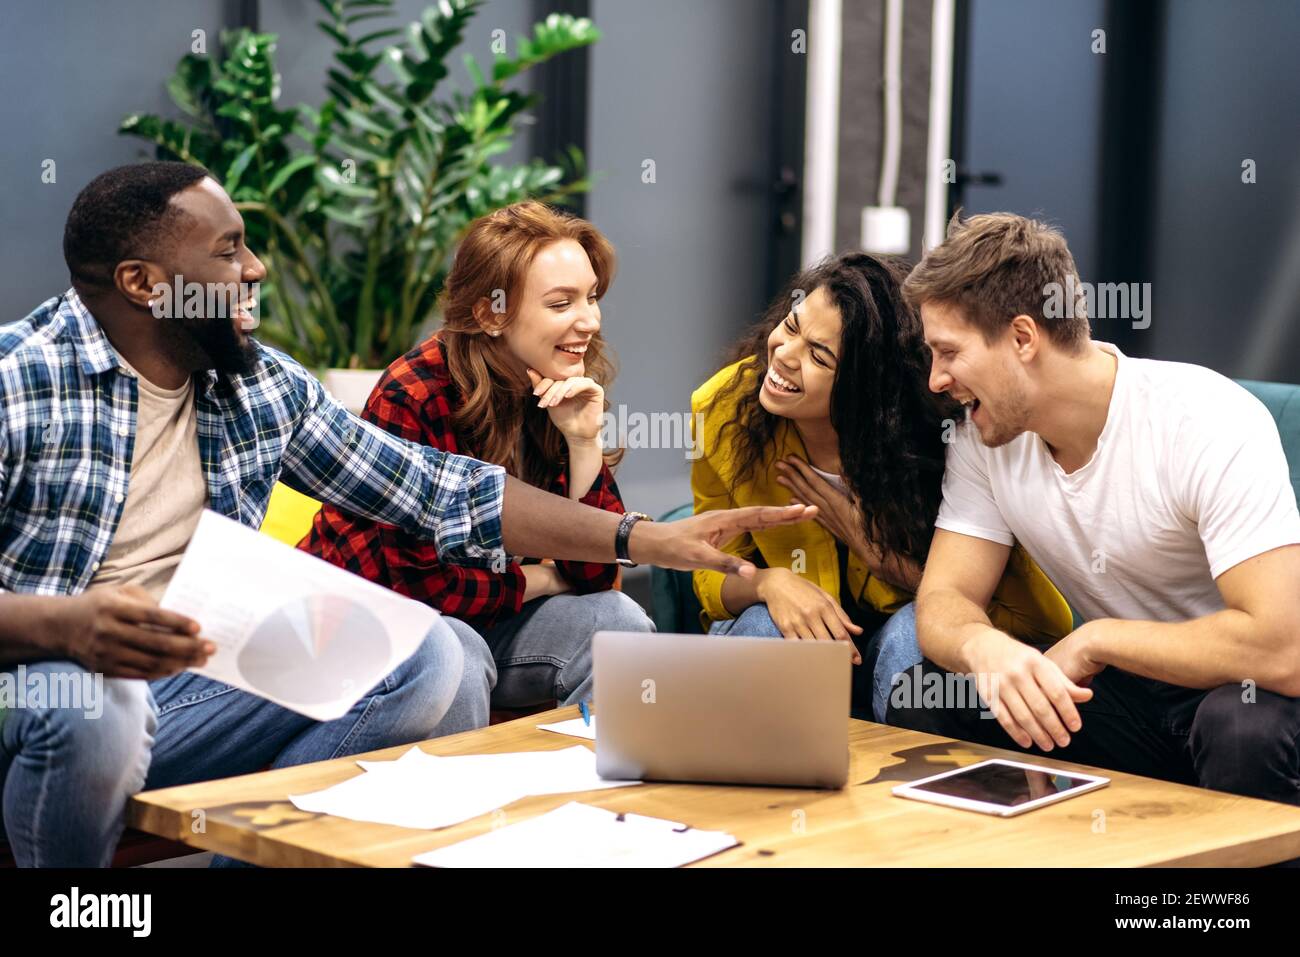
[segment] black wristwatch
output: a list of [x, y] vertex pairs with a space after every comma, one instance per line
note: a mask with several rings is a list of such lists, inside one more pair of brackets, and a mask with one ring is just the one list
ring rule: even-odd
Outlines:
[[617, 528], [615, 544], [616, 561], [618, 565], [625, 567], [636, 567], [637, 563], [630, 560], [628, 552], [628, 543], [632, 527], [640, 520], [653, 521], [647, 514], [639, 512], [626, 512], [622, 517]]

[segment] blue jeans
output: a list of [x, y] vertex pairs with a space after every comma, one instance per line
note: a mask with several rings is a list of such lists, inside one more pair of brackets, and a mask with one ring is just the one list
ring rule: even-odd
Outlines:
[[[875, 660], [872, 678], [871, 713], [877, 722], [883, 723], [889, 693], [896, 675], [907, 670], [923, 659], [916, 636], [915, 603], [909, 603], [897, 611], [864, 643], [859, 639], [857, 643], [865, 664]], [[737, 618], [728, 621], [714, 622], [709, 634], [769, 638], [782, 637], [765, 604], [758, 603], [743, 610]]]
[[[0, 730], [0, 785], [5, 833], [20, 866], [106, 867], [123, 828], [126, 800], [139, 790], [196, 782], [339, 757], [485, 726], [488, 720], [488, 699], [496, 678], [495, 665], [483, 640], [460, 635], [440, 619], [414, 654], [357, 702], [347, 716], [320, 723], [256, 696], [187, 671], [152, 683], [111, 679], [104, 682], [105, 705], [97, 721], [67, 708], [27, 708], [6, 712]], [[84, 675], [80, 666], [67, 662], [43, 662], [26, 668]]]
[[[492, 706], [503, 708], [522, 708], [555, 700], [565, 705], [592, 700], [592, 638], [596, 631], [654, 632], [654, 623], [635, 601], [620, 591], [610, 590], [580, 595], [563, 594], [529, 601], [519, 612], [482, 631], [482, 638], [491, 650], [499, 677], [491, 698]], [[450, 617], [445, 620], [467, 640], [479, 635], [470, 625]]]
[[[82, 707], [25, 707], [5, 711], [0, 722], [0, 821], [19, 867], [107, 867], [122, 829], [126, 799], [144, 786], [157, 721], [150, 702], [148, 685], [143, 681], [104, 679], [101, 715]], [[92, 677], [82, 666], [69, 661], [45, 661], [26, 665], [26, 675], [62, 682], [82, 682]], [[6, 677], [16, 680], [17, 668], [4, 669]]]

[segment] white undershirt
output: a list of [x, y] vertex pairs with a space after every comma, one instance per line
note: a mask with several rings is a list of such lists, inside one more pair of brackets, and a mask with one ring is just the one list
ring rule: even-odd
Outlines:
[[847, 495], [848, 491], [847, 486], [842, 475], [828, 472], [820, 469], [810, 463], [809, 466], [820, 476], [837, 489], [841, 493]]

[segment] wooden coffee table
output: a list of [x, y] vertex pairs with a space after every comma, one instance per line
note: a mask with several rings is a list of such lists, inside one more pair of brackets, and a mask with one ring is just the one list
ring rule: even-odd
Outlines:
[[[423, 831], [299, 812], [286, 795], [316, 791], [361, 773], [356, 759], [397, 759], [409, 746], [292, 768], [141, 793], [129, 804], [129, 825], [141, 830], [264, 866], [409, 866], [414, 855], [546, 812], [571, 800], [732, 832], [743, 843], [695, 866], [1252, 866], [1300, 858], [1300, 808], [1106, 771], [1113, 783], [1107, 787], [1009, 820], [897, 798], [889, 792], [895, 784], [996, 756], [1025, 758], [1011, 752], [851, 719], [849, 786], [835, 791], [680, 784], [661, 784], [528, 798], [445, 830]], [[557, 749], [590, 742], [536, 729], [536, 724], [576, 717], [578, 709], [570, 707], [420, 744], [426, 752], [443, 755]], [[1038, 761], [1061, 769], [1097, 770], [1066, 762]]]

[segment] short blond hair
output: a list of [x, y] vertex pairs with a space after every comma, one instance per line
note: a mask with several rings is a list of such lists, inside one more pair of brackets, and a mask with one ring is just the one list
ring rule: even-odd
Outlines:
[[[990, 344], [1002, 334], [1015, 316], [1023, 314], [1035, 319], [1055, 344], [1074, 353], [1091, 338], [1087, 310], [1076, 267], [1063, 235], [1049, 224], [1010, 213], [977, 214], [962, 222], [959, 209], [950, 222], [945, 242], [928, 252], [906, 279], [902, 290], [909, 304], [916, 310], [929, 301], [958, 307], [967, 321], [977, 327]], [[1059, 290], [1076, 290], [1073, 305], [1062, 317], [1045, 315], [1052, 283]]]

